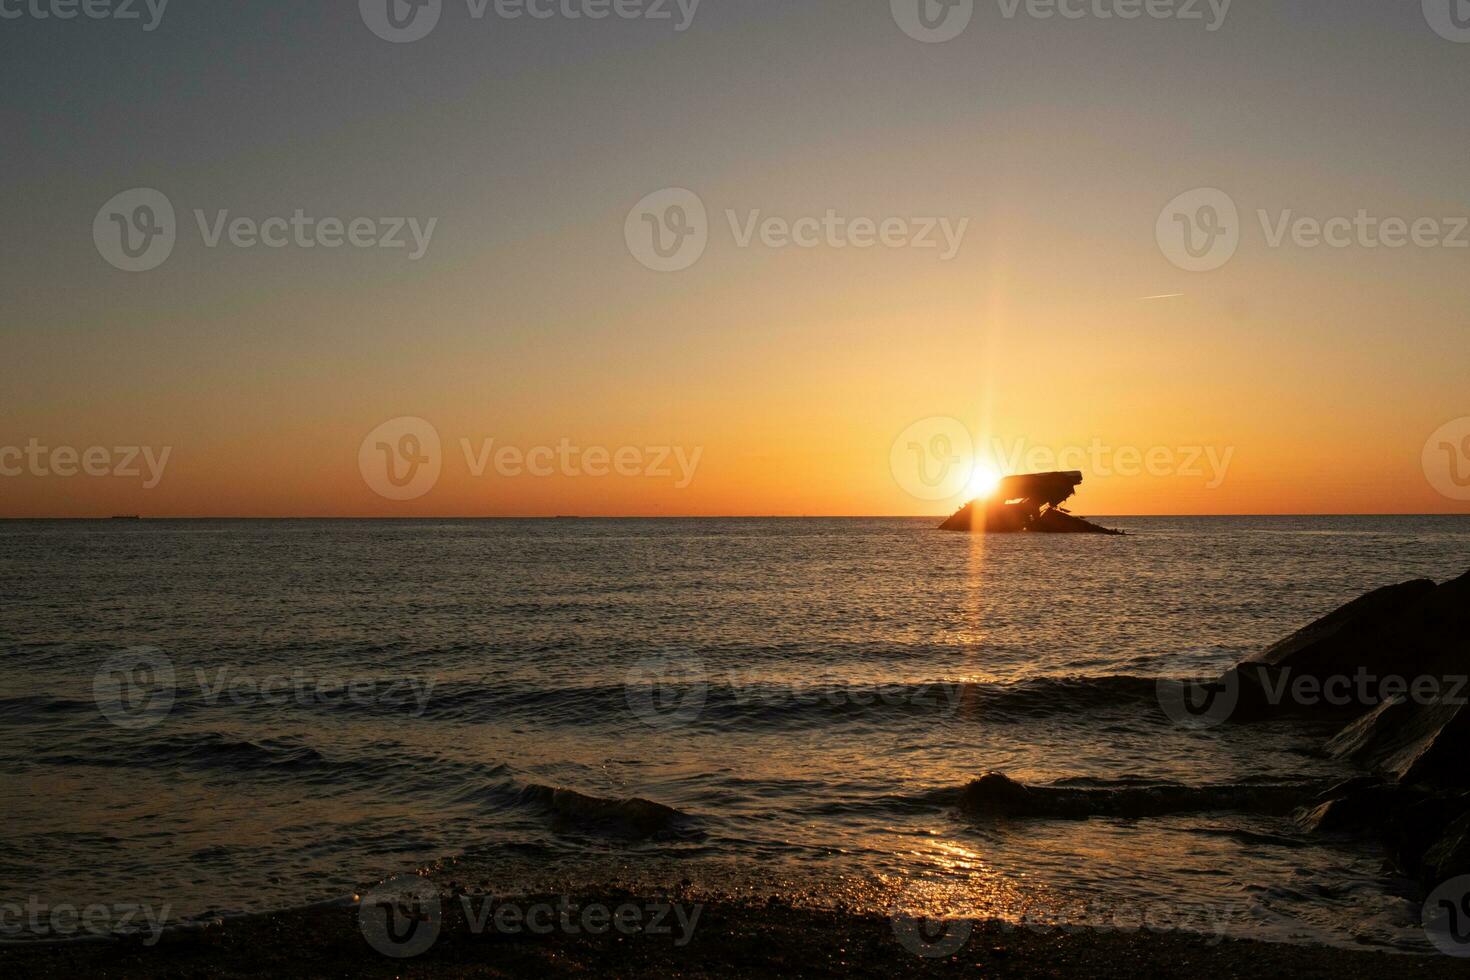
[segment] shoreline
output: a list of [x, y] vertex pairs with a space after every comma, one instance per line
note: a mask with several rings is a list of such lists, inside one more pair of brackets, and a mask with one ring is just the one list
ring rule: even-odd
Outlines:
[[[451, 977], [820, 975], [863, 976], [993, 974], [1012, 977], [1241, 977], [1285, 975], [1346, 980], [1357, 977], [1470, 977], [1470, 959], [1215, 937], [1195, 933], [1100, 930], [1036, 930], [995, 921], [950, 920], [938, 931], [878, 914], [804, 908], [772, 897], [763, 903], [727, 896], [695, 895], [682, 886], [666, 889], [603, 889], [496, 900], [480, 892], [451, 889], [434, 914], [406, 915], [388, 932], [388, 949], [415, 952], [411, 944], [429, 941], [418, 955], [399, 957], [382, 953], [383, 934], [357, 906], [332, 904], [250, 915], [168, 932], [151, 948], [137, 938], [96, 942], [37, 942], [0, 945], [0, 974], [29, 977], [132, 977], [362, 976]], [[481, 908], [479, 928], [466, 911]]]

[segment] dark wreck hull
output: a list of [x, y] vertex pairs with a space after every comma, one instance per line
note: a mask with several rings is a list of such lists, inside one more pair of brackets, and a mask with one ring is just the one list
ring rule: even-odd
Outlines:
[[940, 530], [976, 533], [1080, 533], [1118, 535], [1122, 532], [1102, 527], [1068, 513], [1060, 507], [1061, 502], [1070, 497], [1082, 480], [1081, 472], [1067, 471], [1011, 476], [1001, 481], [994, 497], [988, 501], [971, 501], [941, 524]]

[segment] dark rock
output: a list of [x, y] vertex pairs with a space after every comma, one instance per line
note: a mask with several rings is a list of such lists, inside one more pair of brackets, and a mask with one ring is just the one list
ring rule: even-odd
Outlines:
[[1419, 876], [1429, 890], [1451, 878], [1470, 873], [1470, 812], [1464, 812], [1444, 829], [1440, 837], [1424, 854]]
[[1440, 699], [1429, 703], [1421, 703], [1409, 697], [1397, 697], [1383, 703], [1339, 732], [1327, 745], [1328, 752], [1336, 757], [1349, 759], [1400, 782], [1460, 787], [1470, 783], [1470, 716], [1463, 695], [1442, 695]]
[[1470, 810], [1470, 795], [1463, 791], [1427, 791], [1419, 788], [1417, 798], [1407, 797], [1390, 816], [1384, 832], [1384, 838], [1395, 864], [1406, 873], [1427, 882], [1430, 888], [1439, 883], [1432, 869], [1426, 866], [1426, 856], [1446, 835], [1452, 825]]
[[1132, 818], [1154, 817], [1174, 813], [1225, 811], [1244, 811], [1288, 814], [1300, 807], [1318, 788], [1312, 784], [1277, 783], [1192, 786], [1168, 781], [1109, 788], [1055, 784], [1028, 786], [994, 771], [969, 783], [960, 793], [957, 802], [960, 811], [972, 816], [1017, 818], [1084, 819], [1100, 816]]
[[1233, 719], [1248, 720], [1288, 713], [1353, 712], [1356, 716], [1325, 746], [1329, 754], [1372, 770], [1375, 775], [1340, 783], [1297, 814], [1307, 828], [1321, 832], [1370, 834], [1381, 838], [1397, 866], [1429, 889], [1456, 875], [1470, 873], [1470, 679], [1470, 573], [1443, 584], [1416, 580], [1375, 590], [1339, 608], [1228, 671], [1214, 687], [1238, 693]]
[[617, 836], [646, 837], [678, 830], [691, 821], [688, 815], [670, 807], [643, 798], [609, 799], [587, 795], [568, 789], [532, 784], [521, 791], [521, 802], [543, 807], [551, 813], [554, 824], [558, 829], [574, 827], [583, 830], [598, 830]]
[[1427, 891], [1447, 879], [1470, 872], [1470, 792], [1384, 782], [1375, 776], [1341, 783], [1324, 794], [1325, 799], [1298, 812], [1298, 820], [1310, 831], [1326, 833], [1344, 833], [1377, 838], [1385, 845], [1395, 865], [1406, 874], [1418, 879]]
[[1422, 579], [1384, 587], [1363, 595], [1299, 630], [1248, 661], [1278, 666], [1290, 666], [1299, 671], [1321, 675], [1341, 670], [1345, 664], [1362, 664], [1387, 669], [1392, 666], [1394, 646], [1379, 641], [1392, 639], [1389, 632], [1413, 603], [1426, 597], [1438, 588], [1432, 580]]
[[[1237, 720], [1248, 720], [1288, 713], [1358, 713], [1371, 710], [1397, 695], [1414, 694], [1419, 701], [1428, 700], [1415, 684], [1428, 684], [1439, 693], [1470, 693], [1460, 689], [1470, 671], [1470, 578], [1470, 573], [1438, 586], [1428, 580], [1415, 580], [1377, 589], [1342, 606], [1231, 669], [1220, 682], [1238, 685]], [[1394, 721], [1406, 719], [1414, 712], [1394, 712]]]
[[1024, 816], [1035, 815], [1045, 808], [1028, 787], [1000, 773], [991, 772], [969, 783], [962, 792], [959, 802], [959, 809], [967, 814], [1002, 816]]
[[1299, 813], [1298, 820], [1310, 830], [1327, 833], [1343, 832], [1364, 834], [1368, 833], [1381, 834], [1387, 830], [1394, 814], [1403, 802], [1400, 788], [1375, 777], [1368, 777], [1362, 780], [1350, 780], [1330, 790], [1317, 802]]

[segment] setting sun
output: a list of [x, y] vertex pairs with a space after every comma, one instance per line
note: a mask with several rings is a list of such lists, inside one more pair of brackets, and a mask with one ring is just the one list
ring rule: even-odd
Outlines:
[[999, 471], [989, 463], [983, 462], [977, 462], [974, 467], [971, 479], [968, 485], [967, 492], [970, 498], [990, 497], [996, 490], [1002, 477]]

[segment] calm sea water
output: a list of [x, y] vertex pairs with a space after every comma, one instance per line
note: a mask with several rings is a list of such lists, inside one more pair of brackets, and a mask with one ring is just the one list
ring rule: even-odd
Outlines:
[[[445, 862], [452, 874], [634, 876], [644, 870], [886, 909], [897, 891], [956, 914], [1158, 921], [1266, 938], [1421, 947], [1417, 897], [1369, 845], [1305, 835], [1287, 814], [1249, 804], [1255, 788], [1309, 788], [1352, 773], [1317, 753], [1325, 732], [1296, 723], [1194, 729], [1173, 724], [1158, 706], [1154, 680], [1219, 670], [1369, 588], [1421, 575], [1443, 580], [1470, 568], [1470, 518], [1115, 518], [1127, 538], [948, 535], [922, 520], [0, 522], [0, 800], [0, 901], [166, 903], [175, 917], [281, 908], [348, 893], [383, 876]], [[1092, 789], [1105, 804], [1085, 818], [992, 821], [962, 816], [953, 804], [961, 786], [993, 769], [1033, 786]], [[1174, 782], [1200, 788], [1201, 804], [1182, 812], [1107, 804]], [[615, 802], [636, 795], [677, 810], [646, 815]]]

